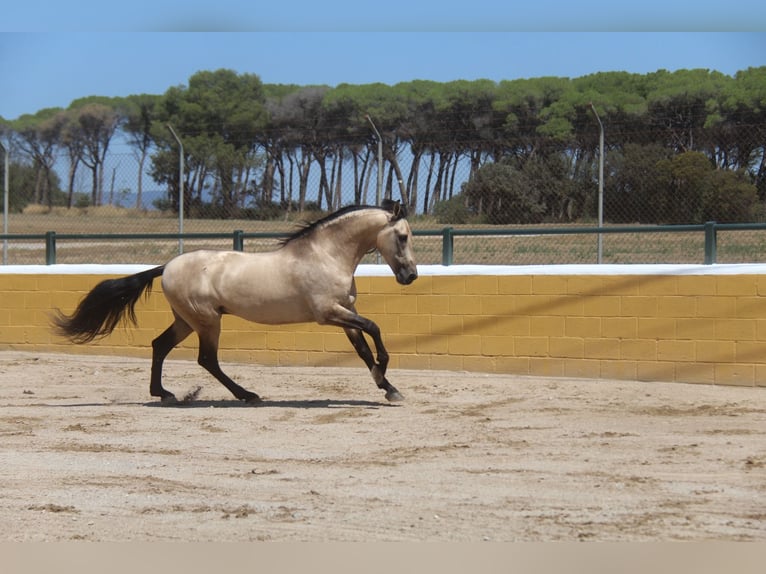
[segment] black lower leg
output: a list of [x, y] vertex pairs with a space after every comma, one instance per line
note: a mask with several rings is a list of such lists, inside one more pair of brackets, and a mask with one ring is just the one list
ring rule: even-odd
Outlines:
[[364, 338], [362, 332], [356, 329], [347, 328], [345, 332], [349, 340], [360, 357], [371, 371], [376, 364], [371, 349]]
[[403, 397], [395, 387], [388, 381], [380, 367], [374, 366], [371, 370], [372, 375], [378, 387], [386, 391], [386, 398], [390, 401], [399, 401], [403, 400]]
[[398, 391], [387, 379], [385, 375], [388, 362], [388, 355], [382, 345], [377, 349], [383, 349], [382, 353], [379, 352], [378, 360], [377, 364], [373, 356], [372, 352], [361, 331], [356, 329], [345, 329], [346, 334], [360, 357], [369, 368], [377, 387], [386, 391], [386, 398], [391, 401], [396, 401], [404, 399]]
[[204, 368], [228, 389], [237, 399], [249, 402], [260, 402], [261, 400], [257, 394], [247, 390], [237, 384], [231, 379], [221, 370], [217, 357], [217, 349], [213, 345], [200, 343], [200, 347], [198, 359], [198, 363]]
[[152, 341], [152, 360], [150, 384], [150, 396], [160, 397], [163, 402], [171, 402], [175, 400], [174, 394], [166, 390], [162, 385], [162, 371], [164, 360], [172, 349], [192, 331], [184, 324], [180, 324], [176, 322], [163, 332], [162, 334]]

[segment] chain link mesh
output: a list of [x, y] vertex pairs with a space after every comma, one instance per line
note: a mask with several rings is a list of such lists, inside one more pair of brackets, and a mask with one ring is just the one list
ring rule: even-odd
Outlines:
[[[434, 161], [423, 157], [414, 171], [410, 150], [402, 145], [396, 155], [404, 182], [386, 161], [380, 194], [410, 203], [410, 223], [417, 232], [433, 232], [416, 237], [416, 253], [420, 264], [442, 262], [441, 229], [448, 226], [457, 229], [507, 229], [504, 235], [455, 237], [454, 264], [541, 264], [596, 263], [598, 237], [591, 234], [546, 234], [549, 229], [592, 227], [597, 224], [598, 186], [597, 157], [591, 157], [573, 173], [572, 159], [561, 153], [550, 163], [485, 162], [476, 172], [470, 157], [458, 155]], [[766, 220], [763, 201], [751, 174], [711, 168], [703, 176], [683, 176], [688, 166], [652, 147], [631, 144], [607, 153], [603, 200], [603, 222], [607, 226], [701, 223], [708, 220], [760, 222]], [[53, 230], [58, 234], [178, 234], [179, 221], [169, 184], [157, 184], [145, 170], [141, 174], [137, 158], [126, 144], [105, 156], [99, 206], [92, 206], [93, 182], [88, 169], [76, 171], [74, 207], [39, 205], [33, 201], [21, 211], [9, 210], [8, 231], [12, 236], [40, 235]], [[234, 230], [250, 233], [288, 233], [300, 221], [313, 219], [334, 208], [357, 202], [373, 204], [377, 201], [377, 165], [373, 156], [363, 176], [357, 176], [350, 160], [328, 164], [324, 174], [314, 165], [305, 181], [306, 197], [302, 213], [296, 207], [298, 176], [276, 181], [268, 204], [254, 180], [242, 187], [234, 217], [224, 219], [216, 209], [216, 181], [206, 181], [186, 207], [182, 231], [193, 234], [223, 234], [220, 238], [185, 238], [183, 251], [202, 248], [231, 249]], [[603, 263], [701, 263], [705, 240], [701, 233], [638, 233], [602, 234]], [[179, 239], [118, 238], [114, 239], [78, 237], [56, 240], [56, 263], [163, 263], [179, 252]], [[766, 232], [759, 230], [721, 232], [718, 239], [717, 262], [766, 262]], [[44, 240], [10, 237], [4, 249], [7, 264], [40, 264], [45, 262]], [[244, 251], [275, 249], [277, 238], [246, 238]], [[516, 235], [511, 232], [532, 226], [541, 233]], [[63, 179], [66, 165], [61, 160], [56, 172]], [[685, 154], [689, 163], [700, 160]], [[373, 254], [365, 262], [377, 261]]]

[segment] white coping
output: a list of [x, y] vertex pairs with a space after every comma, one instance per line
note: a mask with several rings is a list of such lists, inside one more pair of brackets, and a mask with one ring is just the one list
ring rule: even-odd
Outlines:
[[[766, 274], [766, 264], [756, 264], [619, 264], [521, 265], [418, 265], [418, 271], [421, 276], [498, 275], [735, 275]], [[52, 275], [73, 274], [96, 275], [130, 275], [156, 266], [154, 265], [126, 264], [57, 264], [53, 265], [0, 265], [0, 274], [9, 274], [26, 275], [33, 274]], [[358, 267], [355, 276], [392, 276], [391, 270], [385, 265], [363, 264]]]

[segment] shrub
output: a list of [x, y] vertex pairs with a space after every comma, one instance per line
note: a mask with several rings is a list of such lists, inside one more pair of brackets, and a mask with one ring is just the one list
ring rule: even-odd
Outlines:
[[466, 224], [471, 220], [472, 214], [466, 204], [466, 197], [462, 194], [457, 194], [448, 200], [439, 202], [434, 206], [434, 214], [438, 223], [447, 224]]

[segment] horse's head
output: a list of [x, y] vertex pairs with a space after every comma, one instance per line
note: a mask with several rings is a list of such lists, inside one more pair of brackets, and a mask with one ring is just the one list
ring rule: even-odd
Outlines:
[[412, 232], [406, 218], [406, 209], [398, 202], [387, 200], [381, 206], [392, 214], [388, 224], [378, 233], [376, 245], [377, 249], [394, 273], [398, 283], [405, 285], [412, 283], [418, 276], [413, 250]]

